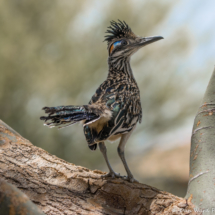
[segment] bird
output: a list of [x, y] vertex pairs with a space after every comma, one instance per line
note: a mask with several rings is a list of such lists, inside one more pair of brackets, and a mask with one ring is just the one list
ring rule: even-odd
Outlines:
[[[44, 125], [51, 127], [56, 127], [61, 128], [72, 125], [78, 122], [83, 122], [83, 129], [89, 149], [96, 150], [98, 146], [105, 160], [110, 173], [100, 176], [103, 178], [123, 178], [130, 182], [138, 182], [134, 177], [129, 168], [125, 158], [125, 146], [128, 140], [135, 128], [138, 122], [141, 123], [142, 117], [142, 111], [139, 88], [133, 74], [130, 63], [131, 56], [141, 48], [164, 38], [161, 36], [141, 37], [136, 35], [125, 21], [118, 20], [116, 21], [111, 21], [110, 25], [107, 29], [104, 42], [107, 42], [108, 58], [108, 74], [106, 79], [98, 88], [87, 105], [74, 105], [50, 107], [44, 107], [43, 109], [47, 115], [39, 118], [44, 121]], [[105, 144], [105, 140], [114, 141], [120, 139], [119, 144], [117, 148], [118, 154], [128, 175], [124, 177], [114, 171], [109, 162], [107, 155], [107, 149]]]

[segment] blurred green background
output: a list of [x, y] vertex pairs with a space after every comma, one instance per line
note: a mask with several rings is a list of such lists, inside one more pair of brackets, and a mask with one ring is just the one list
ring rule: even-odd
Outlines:
[[[107, 44], [103, 42], [106, 29], [109, 24], [110, 20], [125, 20], [136, 34], [142, 36], [161, 35], [165, 39], [144, 48], [133, 56], [131, 62], [132, 68], [141, 92], [141, 99], [143, 110], [143, 121], [137, 128], [127, 143], [126, 152], [127, 161], [133, 173], [140, 182], [149, 184], [181, 196], [185, 195], [186, 188], [189, 172], [189, 146], [193, 120], [205, 90], [214, 65], [215, 46], [213, 41], [215, 31], [212, 27], [215, 16], [213, 10], [215, 3], [211, 0], [206, 3], [199, 0], [164, 1], [130, 0], [118, 1], [110, 0], [104, 1], [94, 0], [90, 1], [52, 0], [35, 1], [31, 0], [2, 0], [0, 4], [0, 118], [34, 144], [57, 156], [75, 164], [84, 166], [91, 169], [107, 170], [106, 164], [99, 150], [94, 152], [89, 150], [82, 130], [82, 125], [75, 125], [61, 130], [45, 128], [39, 118], [43, 113], [40, 108], [48, 106], [87, 104], [97, 88], [107, 75]], [[107, 144], [109, 158], [114, 169], [123, 175], [125, 172], [116, 151], [117, 143]]]

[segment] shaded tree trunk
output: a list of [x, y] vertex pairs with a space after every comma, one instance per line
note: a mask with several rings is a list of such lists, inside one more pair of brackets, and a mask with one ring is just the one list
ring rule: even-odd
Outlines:
[[203, 210], [209, 214], [215, 213], [215, 70], [214, 70], [202, 102], [201, 106], [200, 106], [194, 121], [194, 123], [191, 141], [190, 162], [190, 180], [188, 185], [187, 198], [191, 195], [193, 196], [193, 202], [195, 206]]
[[3, 215], [46, 215], [40, 211], [37, 206], [30, 201], [28, 197], [13, 185], [8, 183], [5, 181], [1, 179], [0, 180], [0, 214]]
[[[99, 215], [103, 214], [110, 215], [129, 214], [127, 215], [157, 214], [196, 214], [193, 209], [194, 207], [190, 198], [186, 200], [171, 194], [143, 184], [137, 183], [130, 183], [121, 179], [101, 179], [102, 172], [98, 170], [92, 171], [86, 168], [74, 165], [56, 157], [33, 145], [0, 120], [0, 178], [14, 185], [22, 191], [47, 215], [65, 215], [74, 214]], [[4, 192], [0, 187], [0, 193]]]

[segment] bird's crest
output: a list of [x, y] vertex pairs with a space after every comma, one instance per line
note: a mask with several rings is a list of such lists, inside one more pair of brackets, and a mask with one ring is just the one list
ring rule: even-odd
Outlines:
[[114, 21], [111, 21], [111, 26], [109, 26], [107, 32], [106, 30], [107, 35], [105, 37], [105, 41], [110, 42], [115, 39], [122, 38], [135, 38], [136, 36], [132, 31], [131, 29], [125, 21], [121, 22], [123, 21], [118, 20], [118, 23]]

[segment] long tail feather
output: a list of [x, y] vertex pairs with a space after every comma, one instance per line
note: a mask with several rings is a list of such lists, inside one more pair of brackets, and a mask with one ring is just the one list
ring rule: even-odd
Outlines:
[[89, 121], [98, 119], [99, 117], [99, 115], [92, 112], [93, 111], [89, 109], [87, 105], [85, 106], [66, 106], [48, 107], [44, 107], [43, 110], [49, 115], [40, 117], [40, 119], [45, 121], [44, 125], [46, 125], [50, 127], [52, 127], [61, 126], [58, 128], [61, 128], [69, 126], [83, 120]]

